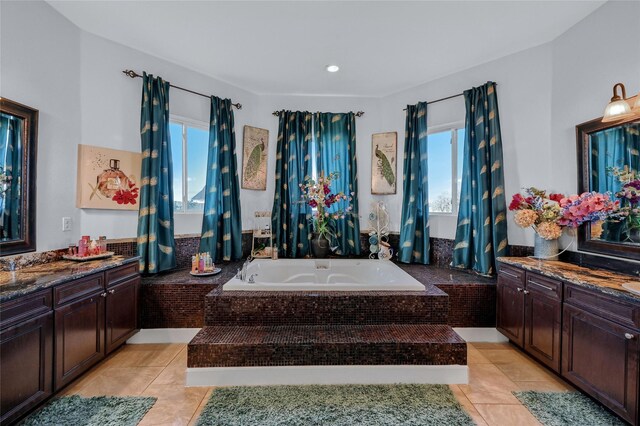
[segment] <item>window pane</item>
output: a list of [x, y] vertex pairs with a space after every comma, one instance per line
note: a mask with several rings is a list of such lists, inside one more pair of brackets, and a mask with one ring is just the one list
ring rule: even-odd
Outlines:
[[191, 127], [187, 127], [187, 196], [188, 202], [187, 207], [187, 211], [203, 211], [204, 209], [206, 178], [208, 155], [208, 131], [199, 128]]
[[183, 177], [182, 162], [182, 126], [178, 123], [171, 122], [170, 125], [171, 148], [173, 172], [173, 181], [174, 211], [182, 211], [183, 198], [182, 191], [182, 181]]
[[458, 129], [457, 138], [457, 197], [457, 201], [456, 205], [460, 206], [459, 205], [460, 199], [462, 178], [463, 164], [464, 160], [463, 159], [464, 148], [465, 136], [465, 128], [460, 128], [462, 129]]
[[451, 130], [428, 135], [428, 173], [429, 195], [429, 208], [430, 212], [452, 213], [452, 183]]

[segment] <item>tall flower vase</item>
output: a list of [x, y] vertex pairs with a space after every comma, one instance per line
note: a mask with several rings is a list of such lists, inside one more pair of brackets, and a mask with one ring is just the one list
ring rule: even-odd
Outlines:
[[311, 248], [313, 256], [317, 258], [326, 258], [329, 254], [331, 252], [330, 248], [330, 244], [329, 240], [322, 235], [317, 234], [313, 232], [311, 242]]
[[534, 246], [534, 257], [538, 259], [545, 260], [558, 260], [559, 246], [558, 239], [548, 240], [542, 238], [536, 231], [535, 235]]

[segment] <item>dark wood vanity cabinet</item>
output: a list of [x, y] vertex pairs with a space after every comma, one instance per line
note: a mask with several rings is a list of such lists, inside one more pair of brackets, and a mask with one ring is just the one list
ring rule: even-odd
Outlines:
[[538, 274], [524, 271], [520, 269], [502, 265], [499, 271], [497, 287], [497, 329], [518, 346], [526, 350], [529, 354], [556, 371], [560, 372], [561, 313], [561, 306], [562, 284]]
[[638, 424], [638, 409], [639, 363], [640, 345], [638, 341], [640, 314], [640, 308], [624, 301], [611, 297], [573, 286], [567, 285], [564, 307], [562, 376], [601, 402], [624, 419], [633, 424]]
[[45, 290], [22, 298], [3, 303], [0, 308], [0, 424], [11, 423], [51, 396], [53, 392], [52, 368], [53, 364], [53, 318], [51, 290]]
[[9, 424], [19, 419], [53, 394], [86, 371], [137, 332], [137, 310], [140, 281], [137, 262], [93, 274], [5, 302], [0, 305], [0, 388], [1, 392], [0, 423]]

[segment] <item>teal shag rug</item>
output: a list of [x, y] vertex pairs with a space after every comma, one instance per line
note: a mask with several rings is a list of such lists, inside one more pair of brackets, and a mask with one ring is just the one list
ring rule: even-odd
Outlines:
[[327, 426], [374, 425], [378, 426], [391, 425], [437, 425], [460, 426], [474, 425], [474, 423], [458, 402], [447, 385], [310, 385], [308, 386], [280, 386], [234, 387], [216, 389], [203, 410], [197, 422], [197, 426], [212, 425], [252, 425], [269, 426], [278, 425], [297, 426], [320, 425]]
[[157, 399], [152, 397], [106, 397], [106, 396], [86, 398], [76, 395], [54, 399], [38, 411], [28, 417], [21, 426], [100, 426], [134, 426], [138, 424]]
[[586, 396], [577, 392], [551, 392], [529, 391], [512, 392], [523, 404], [544, 426], [589, 425], [596, 426], [622, 426], [626, 423]]

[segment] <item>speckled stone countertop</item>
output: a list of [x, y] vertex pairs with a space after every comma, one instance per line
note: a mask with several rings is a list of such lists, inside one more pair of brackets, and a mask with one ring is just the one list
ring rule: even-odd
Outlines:
[[78, 262], [63, 260], [24, 268], [14, 272], [0, 271], [0, 302], [4, 302], [18, 297], [24, 295], [29, 294], [41, 289], [51, 287], [56, 285], [115, 267], [134, 262], [138, 262], [138, 257], [114, 256], [110, 258], [83, 262]]
[[640, 295], [629, 291], [622, 287], [623, 283], [640, 282], [640, 278], [632, 276], [601, 269], [592, 269], [565, 262], [539, 260], [526, 257], [501, 257], [496, 260], [502, 263], [518, 267], [566, 282], [598, 290], [604, 293], [623, 298], [637, 302], [640, 301]]
[[142, 281], [142, 285], [155, 285], [178, 284], [192, 285], [197, 284], [224, 284], [235, 276], [239, 268], [242, 268], [243, 261], [232, 261], [230, 262], [224, 262], [216, 263], [216, 267], [221, 268], [221, 272], [215, 275], [199, 277], [190, 275], [190, 269], [177, 269], [149, 276], [143, 277]]

